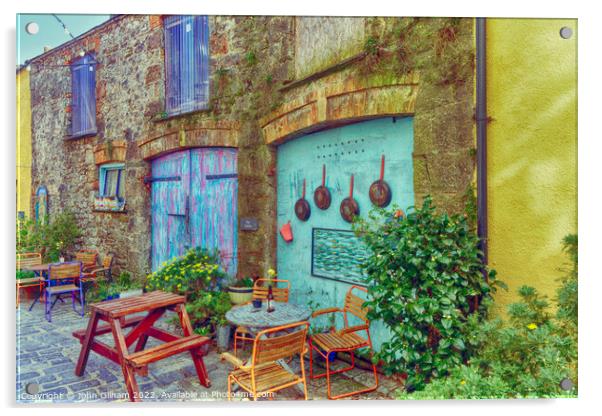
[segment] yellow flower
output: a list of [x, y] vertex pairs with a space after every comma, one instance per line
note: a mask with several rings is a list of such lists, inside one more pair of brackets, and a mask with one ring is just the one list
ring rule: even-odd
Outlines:
[[276, 276], [276, 271], [274, 269], [270, 268], [267, 273], [268, 273], [268, 275], [272, 277]]
[[534, 323], [529, 323], [531, 324], [527, 325], [527, 328], [530, 330], [535, 330], [537, 327], [538, 326]]
[[462, 385], [464, 385], [466, 383], [465, 380], [461, 380], [460, 383]]

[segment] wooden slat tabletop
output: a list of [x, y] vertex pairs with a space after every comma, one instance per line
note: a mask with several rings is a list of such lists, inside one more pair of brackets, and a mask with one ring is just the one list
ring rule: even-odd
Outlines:
[[92, 304], [91, 308], [95, 310], [102, 315], [114, 318], [125, 316], [131, 314], [175, 305], [185, 303], [185, 297], [183, 296], [161, 291], [155, 291], [137, 296], [113, 300]]

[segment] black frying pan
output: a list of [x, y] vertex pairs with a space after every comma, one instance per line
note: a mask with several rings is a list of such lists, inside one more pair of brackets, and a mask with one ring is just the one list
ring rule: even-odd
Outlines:
[[375, 205], [379, 207], [386, 207], [391, 201], [392, 194], [389, 185], [384, 180], [385, 156], [382, 154], [381, 163], [380, 179], [372, 183], [369, 189], [369, 195], [371, 202]]
[[316, 206], [320, 209], [324, 210], [328, 209], [331, 203], [331, 195], [329, 189], [325, 186], [326, 168], [323, 164], [322, 177], [322, 185], [317, 188], [314, 192], [314, 201]]
[[357, 201], [353, 199], [354, 175], [351, 175], [350, 184], [350, 195], [341, 202], [340, 208], [340, 212], [343, 219], [348, 222], [352, 222], [353, 218], [359, 214], [360, 210]]
[[294, 208], [295, 213], [299, 220], [303, 221], [307, 221], [309, 219], [311, 212], [310, 206], [308, 202], [305, 198], [306, 190], [306, 183], [304, 178], [303, 184], [303, 188], [302, 197], [296, 201]]

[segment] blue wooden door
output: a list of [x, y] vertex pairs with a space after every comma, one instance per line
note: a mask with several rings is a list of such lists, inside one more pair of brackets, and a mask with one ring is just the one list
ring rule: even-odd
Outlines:
[[152, 271], [157, 270], [165, 260], [184, 254], [188, 248], [199, 246], [205, 248], [219, 250], [223, 269], [229, 274], [235, 274], [237, 263], [237, 154], [235, 149], [212, 149], [193, 149], [170, 154], [154, 160], [152, 164], [152, 200], [151, 204], [152, 218]]

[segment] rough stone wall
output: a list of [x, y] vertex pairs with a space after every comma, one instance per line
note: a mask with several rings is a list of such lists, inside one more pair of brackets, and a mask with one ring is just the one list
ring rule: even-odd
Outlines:
[[[151, 171], [144, 144], [149, 139], [182, 131], [195, 131], [195, 139], [181, 146], [214, 145], [239, 145], [239, 217], [257, 217], [261, 228], [256, 232], [239, 232], [239, 275], [261, 274], [274, 265], [275, 251], [275, 214], [274, 153], [263, 143], [257, 124], [258, 116], [270, 108], [278, 95], [275, 85], [292, 78], [293, 19], [288, 17], [242, 17], [210, 16], [211, 100], [210, 109], [170, 118], [164, 117], [164, 62], [162, 21], [159, 16], [120, 16], [80, 37], [36, 58], [32, 63], [33, 174], [32, 194], [41, 183], [48, 187], [51, 214], [66, 210], [74, 211], [83, 233], [79, 247], [97, 248], [101, 253], [115, 252], [117, 269], [129, 270], [138, 278], [144, 277], [150, 266], [150, 194], [141, 179]], [[96, 73], [97, 115], [97, 135], [67, 140], [70, 117], [71, 81], [69, 62], [78, 57], [81, 50], [94, 52], [99, 63]], [[94, 163], [93, 146], [114, 139], [127, 140], [125, 196], [127, 212], [123, 213], [94, 212], [92, 203], [98, 187], [98, 168]], [[227, 131], [225, 140], [209, 143], [205, 138], [208, 126], [217, 131]]]
[[[239, 150], [239, 217], [253, 217], [259, 220], [259, 231], [239, 231], [239, 276], [260, 275], [276, 263], [276, 204], [275, 149], [265, 137], [273, 121], [279, 123], [274, 134], [284, 140], [302, 132], [298, 127], [305, 120], [335, 120], [340, 123], [386, 114], [413, 114], [415, 122], [414, 180], [417, 202], [427, 193], [432, 193], [443, 209], [461, 210], [464, 192], [474, 175], [473, 140], [473, 88], [472, 71], [459, 82], [445, 83], [430, 69], [454, 67], [453, 59], [472, 63], [472, 19], [461, 19], [453, 24], [453, 47], [445, 50], [458, 51], [450, 58], [440, 53], [442, 33], [448, 37], [449, 22], [439, 19], [425, 19], [415, 22], [393, 18], [353, 19], [353, 26], [339, 34], [340, 23], [297, 25], [294, 17], [210, 16], [210, 104], [209, 109], [175, 117], [166, 117], [164, 113], [164, 69], [163, 30], [160, 16], [133, 15], [117, 17], [80, 37], [34, 59], [31, 71], [33, 142], [32, 194], [41, 183], [48, 187], [51, 214], [68, 209], [75, 213], [84, 234], [80, 246], [97, 248], [102, 253], [115, 252], [118, 269], [126, 269], [141, 279], [150, 269], [150, 194], [141, 179], [150, 172], [149, 160], [161, 153], [196, 146], [237, 146]], [[71, 77], [68, 64], [82, 50], [95, 52], [97, 60], [97, 135], [85, 138], [65, 139], [68, 133]], [[127, 140], [125, 193], [127, 213], [93, 212], [93, 200], [98, 182], [98, 168], [94, 163], [93, 146], [114, 139]], [[359, 45], [364, 45], [363, 58], [324, 74], [304, 73], [307, 79], [300, 79], [295, 62], [320, 63], [314, 70], [324, 71], [323, 62], [335, 64], [357, 50]], [[407, 44], [416, 46], [418, 60], [404, 70], [399, 69], [404, 56], [396, 47]], [[318, 48], [309, 55], [305, 49], [316, 46], [306, 43], [311, 38], [336, 48]], [[283, 115], [298, 103], [305, 112], [291, 113], [290, 120]], [[413, 37], [400, 42], [400, 36], [411, 31]], [[382, 62], [392, 61], [394, 70]], [[330, 126], [317, 123], [313, 128]]]
[[[355, 18], [354, 23], [360, 21], [366, 27], [361, 31], [363, 38], [347, 41], [352, 45], [359, 43], [363, 46], [364, 56], [356, 54], [356, 59], [341, 66], [332, 50], [316, 48], [312, 53], [317, 62], [330, 62], [330, 66], [309, 74], [285, 87], [283, 105], [263, 117], [262, 128], [267, 143], [276, 145], [305, 133], [373, 117], [392, 115], [412, 115], [414, 119], [414, 189], [417, 204], [421, 203], [424, 196], [431, 194], [440, 209], [455, 212], [464, 210], [467, 193], [475, 176], [474, 93], [474, 44], [473, 19], [387, 18]], [[307, 39], [321, 38], [323, 43], [339, 44], [341, 38], [332, 25], [301, 24], [297, 23], [297, 50], [301, 41], [308, 49]], [[299, 31], [312, 31], [308, 35]]]
[[294, 20], [296, 25], [295, 54], [295, 75], [297, 80], [361, 52], [364, 46], [365, 26], [365, 18], [351, 17], [298, 17]]
[[[120, 17], [76, 40], [43, 55], [32, 64], [33, 166], [33, 191], [43, 183], [49, 188], [50, 215], [65, 210], [74, 212], [83, 232], [80, 247], [97, 248], [102, 255], [108, 252], [115, 252], [117, 269], [126, 269], [138, 276], [144, 274], [147, 268], [150, 230], [148, 196], [139, 179], [148, 169], [146, 162], [139, 159], [135, 139], [146, 136], [150, 123], [145, 113], [153, 98], [162, 94], [162, 79], [150, 79], [145, 75], [158, 66], [162, 67], [162, 42], [155, 42], [148, 17], [142, 16]], [[70, 60], [78, 58], [80, 50], [94, 52], [99, 63], [96, 68], [97, 134], [86, 138], [69, 139], [71, 89]], [[125, 187], [127, 213], [93, 212], [93, 201], [98, 185], [98, 168], [94, 162], [93, 148], [98, 143], [116, 139], [127, 139]]]

